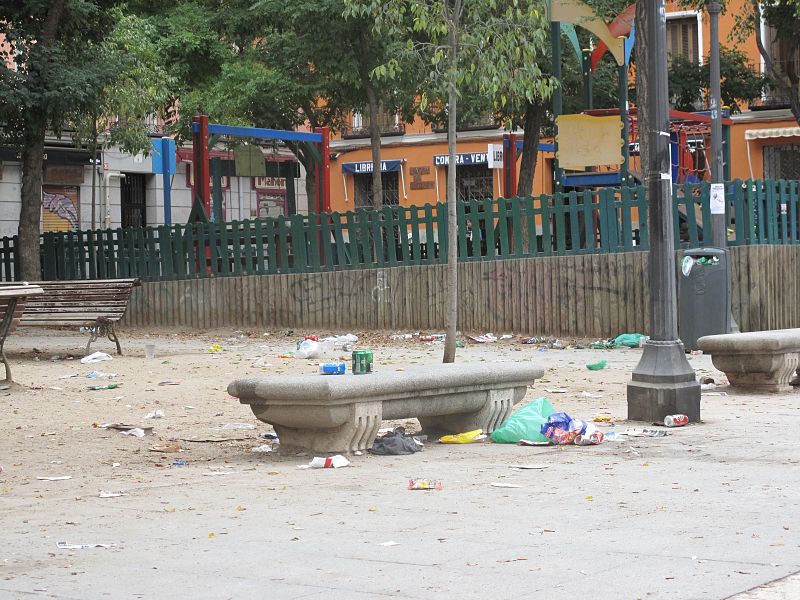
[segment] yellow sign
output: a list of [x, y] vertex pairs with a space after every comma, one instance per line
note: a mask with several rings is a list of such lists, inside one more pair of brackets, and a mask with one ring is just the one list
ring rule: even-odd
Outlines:
[[622, 122], [619, 116], [609, 116], [601, 117], [578, 114], [557, 116], [556, 122], [558, 130], [556, 139], [557, 147], [556, 157], [561, 168], [572, 169], [580, 169], [587, 166], [614, 165], [622, 163], [622, 155], [623, 141], [621, 136]]

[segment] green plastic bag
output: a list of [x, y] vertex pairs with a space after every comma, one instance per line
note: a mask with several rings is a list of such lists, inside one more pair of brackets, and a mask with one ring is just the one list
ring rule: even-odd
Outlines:
[[632, 333], [630, 334], [622, 334], [615, 338], [611, 344], [613, 348], [627, 347], [632, 348], [637, 348], [642, 347], [644, 335], [637, 333]]
[[538, 398], [510, 415], [490, 436], [493, 441], [499, 443], [517, 443], [523, 439], [532, 441], [545, 442], [549, 440], [540, 433], [541, 425], [546, 422], [548, 417], [556, 411], [546, 398]]

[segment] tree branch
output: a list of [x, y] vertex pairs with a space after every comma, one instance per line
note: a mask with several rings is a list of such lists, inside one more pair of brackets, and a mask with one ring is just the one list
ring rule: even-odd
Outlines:
[[762, 15], [759, 0], [752, 0], [754, 15], [754, 27], [757, 47], [764, 61], [766, 69], [778, 87], [784, 94], [791, 95], [791, 84], [777, 68], [774, 63], [771, 56], [764, 46], [761, 34], [761, 27]]

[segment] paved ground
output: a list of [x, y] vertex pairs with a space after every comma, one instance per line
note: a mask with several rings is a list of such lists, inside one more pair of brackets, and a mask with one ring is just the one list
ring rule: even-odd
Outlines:
[[[786, 577], [800, 572], [800, 468], [800, 392], [779, 396], [703, 396], [703, 424], [670, 431], [669, 437], [607, 444], [596, 447], [543, 448], [493, 444], [455, 446], [428, 444], [422, 453], [405, 457], [354, 456], [352, 467], [336, 470], [298, 470], [310, 456], [251, 453], [269, 427], [255, 420], [247, 408], [228, 398], [224, 387], [236, 375], [315, 371], [308, 361], [277, 358], [292, 347], [296, 337], [235, 334], [159, 336], [156, 361], [143, 359], [143, 332], [126, 332], [123, 342], [130, 355], [92, 367], [119, 373], [120, 389], [87, 392], [89, 366], [69, 361], [49, 362], [50, 355], [81, 350], [78, 334], [17, 333], [8, 343], [19, 388], [0, 398], [0, 466], [0, 598], [271, 598], [292, 599], [569, 597], [611, 599], [713, 599], [784, 600], [800, 598], [800, 577]], [[532, 360], [547, 367], [546, 381], [536, 383], [526, 400], [545, 395], [558, 408], [587, 419], [603, 413], [615, 417], [614, 431], [627, 428], [624, 387], [640, 351], [551, 350], [542, 352], [514, 341], [459, 350], [459, 361]], [[381, 369], [409, 368], [440, 359], [440, 348], [414, 342], [394, 343], [384, 336], [368, 339]], [[154, 425], [154, 435], [139, 439], [91, 426], [110, 420]], [[411, 477], [441, 478], [445, 488], [438, 493], [406, 490]], [[150, 446], [178, 441], [186, 450], [178, 454], [147, 451]], [[57, 542], [110, 544], [110, 548], [58, 549]], [[694, 367], [718, 377], [707, 356], [691, 357]], [[609, 369], [592, 373], [583, 366], [600, 358], [609, 359]], [[223, 429], [230, 422], [256, 425], [252, 430]], [[229, 348], [216, 355], [206, 351], [214, 340]], [[150, 410], [164, 410], [164, 419], [143, 420]], [[124, 497], [99, 498], [100, 491], [123, 491]], [[68, 481], [39, 481], [39, 476], [72, 476]], [[513, 483], [520, 488], [494, 488], [491, 483]], [[512, 465], [539, 465], [541, 469], [517, 470]], [[36, 361], [31, 348], [43, 350]]]

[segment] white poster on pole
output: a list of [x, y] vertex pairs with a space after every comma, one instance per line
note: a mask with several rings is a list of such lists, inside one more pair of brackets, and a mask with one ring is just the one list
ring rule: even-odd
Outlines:
[[723, 183], [712, 183], [710, 193], [710, 210], [711, 214], [725, 214], [725, 187]]
[[487, 155], [488, 169], [499, 169], [503, 168], [503, 144], [488, 144]]

